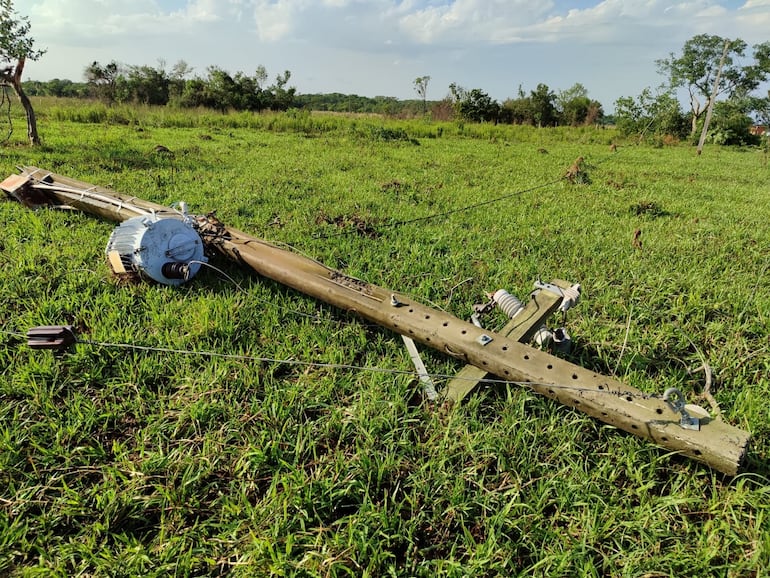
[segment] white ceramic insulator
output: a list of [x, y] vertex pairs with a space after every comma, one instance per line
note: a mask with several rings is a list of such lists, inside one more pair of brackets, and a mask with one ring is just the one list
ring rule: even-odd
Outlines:
[[580, 296], [581, 288], [580, 284], [575, 284], [570, 287], [566, 289], [563, 289], [563, 299], [559, 309], [564, 312], [577, 304], [579, 300]]
[[544, 348], [549, 346], [553, 340], [553, 333], [545, 326], [547, 325], [542, 325], [533, 336], [533, 340], [539, 347]]
[[515, 317], [524, 306], [520, 300], [503, 289], [494, 292], [493, 299], [500, 309], [510, 318]]

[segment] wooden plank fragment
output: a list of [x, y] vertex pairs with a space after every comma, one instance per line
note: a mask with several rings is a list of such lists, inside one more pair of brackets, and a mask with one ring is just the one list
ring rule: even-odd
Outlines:
[[8, 193], [13, 195], [16, 191], [25, 186], [31, 181], [26, 175], [18, 175], [14, 174], [9, 176], [0, 183], [0, 189]]
[[46, 196], [39, 193], [32, 187], [32, 179], [26, 174], [20, 175], [12, 175], [8, 177], [0, 183], [0, 189], [2, 190], [29, 208], [36, 209], [51, 202]]

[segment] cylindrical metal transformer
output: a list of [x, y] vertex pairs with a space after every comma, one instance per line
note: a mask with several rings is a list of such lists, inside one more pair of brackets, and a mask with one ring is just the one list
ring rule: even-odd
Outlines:
[[120, 224], [111, 235], [106, 249], [106, 253], [115, 272], [119, 273], [132, 271], [162, 284], [177, 286], [192, 278], [206, 260], [203, 243], [199, 235], [186, 220], [170, 217], [159, 218], [155, 215], [147, 215], [128, 219]]

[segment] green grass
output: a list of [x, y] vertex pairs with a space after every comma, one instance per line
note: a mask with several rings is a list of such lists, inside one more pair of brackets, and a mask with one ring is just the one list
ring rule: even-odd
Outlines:
[[[466, 319], [485, 293], [501, 287], [524, 297], [537, 276], [582, 282], [584, 298], [568, 319], [576, 363], [616, 376], [652, 395], [676, 385], [694, 402], [704, 385], [703, 361], [713, 369], [714, 392], [727, 421], [754, 434], [744, 473], [731, 479], [516, 387], [485, 387], [454, 412], [421, 402], [419, 385], [408, 375], [86, 345], [58, 355], [29, 349], [18, 335], [37, 325], [73, 323], [82, 340], [410, 371], [410, 359], [397, 337], [217, 258], [211, 261], [233, 280], [207, 268], [183, 288], [118, 284], [109, 275], [102, 253], [114, 224], [74, 212], [33, 211], [0, 200], [0, 524], [0, 575], [114, 575], [525, 576], [767, 576], [770, 565], [770, 410], [770, 330], [768, 169], [761, 151], [707, 147], [701, 158], [688, 146], [649, 148], [627, 144], [610, 153], [613, 131], [481, 126], [298, 114], [226, 115], [37, 101], [43, 147], [27, 148], [20, 116], [0, 158], [0, 177], [27, 163], [167, 205], [184, 199], [196, 213], [214, 210], [225, 223], [304, 253], [351, 275], [408, 293]], [[558, 180], [578, 156], [585, 157], [590, 184], [574, 185]], [[453, 374], [458, 363], [427, 350], [423, 358], [435, 374]], [[351, 233], [353, 221], [366, 222], [374, 237]], [[500, 197], [506, 199], [468, 211], [451, 211]], [[159, 143], [175, 151], [173, 159], [152, 152]], [[635, 229], [641, 229], [642, 249], [631, 245]]]

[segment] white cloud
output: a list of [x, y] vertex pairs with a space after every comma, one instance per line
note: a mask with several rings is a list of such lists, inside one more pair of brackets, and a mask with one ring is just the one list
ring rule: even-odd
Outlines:
[[737, 28], [739, 31], [752, 29], [753, 33], [742, 37], [750, 43], [758, 43], [766, 41], [770, 35], [770, 0], [748, 0], [738, 11], [736, 19]]
[[[52, 35], [66, 35], [81, 39], [87, 43], [89, 38], [95, 40], [111, 36], [145, 36], [149, 34], [173, 34], [193, 26], [232, 19], [238, 20], [242, 10], [243, 0], [189, 0], [184, 8], [175, 10], [164, 10], [157, 0], [40, 0], [33, 3], [28, 12], [34, 30], [43, 30]], [[24, 10], [19, 6], [18, 11]]]
[[275, 42], [281, 40], [288, 35], [292, 29], [294, 22], [294, 16], [301, 7], [295, 2], [291, 0], [278, 0], [276, 3], [269, 0], [260, 0], [255, 3], [253, 10], [253, 16], [260, 39], [267, 42]]
[[173, 35], [213, 23], [248, 22], [262, 42], [270, 44], [284, 41], [317, 42], [340, 47], [358, 46], [362, 50], [377, 50], [387, 45], [417, 44], [426, 47], [566, 41], [589, 43], [604, 43], [634, 41], [652, 43], [656, 33], [665, 42], [673, 36], [685, 38], [700, 32], [716, 33], [731, 26], [756, 30], [770, 18], [770, 0], [747, 0], [739, 10], [729, 11], [717, 0], [603, 0], [592, 7], [563, 10], [552, 1], [504, 0], [188, 0], [185, 6], [172, 11], [161, 9], [161, 0], [26, 0], [32, 3], [31, 16], [35, 29], [45, 28], [47, 32], [95, 39], [107, 36], [162, 34]]
[[434, 42], [450, 42], [462, 38], [469, 42], [475, 39], [479, 41], [493, 41], [498, 37], [507, 35], [507, 31], [523, 29], [543, 18], [549, 12], [553, 5], [550, 1], [534, 3], [527, 0], [458, 0], [448, 3], [414, 10], [401, 16], [399, 22], [400, 28], [415, 40], [426, 44]]
[[188, 18], [194, 22], [214, 22], [222, 19], [226, 15], [221, 12], [222, 3], [215, 0], [195, 0], [189, 3], [187, 7], [180, 14], [180, 16]]
[[[710, 21], [719, 24], [728, 11], [714, 0], [699, 0], [673, 3], [669, 0], [603, 0], [592, 7], [559, 11], [552, 2], [485, 2], [481, 0], [457, 0], [447, 4], [416, 10], [401, 17], [400, 24], [415, 39], [424, 43], [448, 43], [462, 39], [469, 42], [499, 44], [523, 42], [554, 42], [567, 40], [584, 43], [600, 43], [638, 41], [649, 43], [654, 39], [654, 30], [676, 27], [682, 32], [694, 29]], [[748, 0], [755, 2], [770, 2], [770, 0]], [[669, 32], [665, 33], [664, 41], [669, 39]]]

